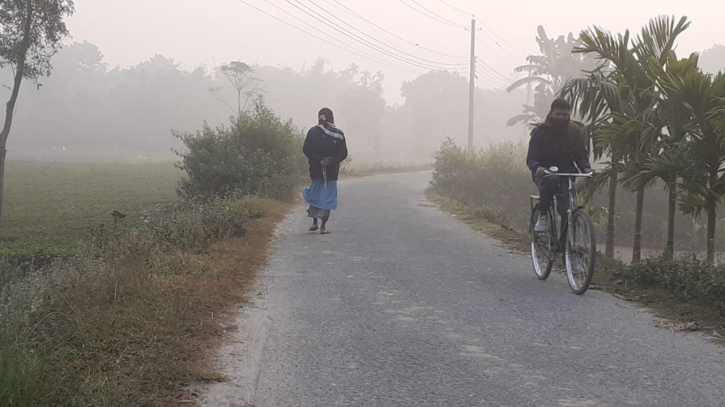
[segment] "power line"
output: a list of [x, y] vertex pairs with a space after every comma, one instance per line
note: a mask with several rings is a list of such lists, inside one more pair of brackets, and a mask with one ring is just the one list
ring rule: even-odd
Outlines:
[[[525, 55], [529, 54], [528, 52], [524, 51], [507, 41], [504, 37], [500, 36], [497, 32], [493, 30], [486, 24], [480, 19], [476, 18], [476, 19], [484, 28], [490, 32], [500, 40], [506, 44], [513, 49]], [[449, 8], [461, 13], [468, 15], [473, 15], [473, 13], [468, 12], [452, 5], [444, 0], [437, 0], [441, 3]], [[500, 46], [496, 41], [492, 39], [496, 44]]]
[[361, 50], [342, 41], [334, 37], [322, 30], [316, 27], [312, 24], [293, 14], [279, 6], [273, 3], [269, 0], [263, 0], [268, 4], [291, 17], [315, 30], [320, 33], [335, 40], [365, 56], [377, 62], [382, 62], [381, 60], [365, 51]]
[[[362, 55], [376, 62], [382, 63], [391, 66], [383, 61], [372, 55], [351, 45], [347, 44], [340, 40], [332, 36], [324, 31], [305, 21], [299, 17], [293, 14], [268, 0], [264, 0], [265, 2], [284, 13], [326, 36], [338, 41], [347, 47], [353, 50]], [[397, 67], [393, 66], [397, 69], [402, 69]], [[413, 72], [412, 70], [407, 72]]]
[[503, 85], [502, 84], [491, 81], [486, 81], [482, 74], [478, 73], [477, 72], [477, 77], [483, 85], [479, 87], [484, 88], [488, 88], [494, 90], [503, 90], [507, 87]]
[[438, 61], [435, 61], [423, 58], [417, 56], [406, 52], [396, 47], [388, 45], [364, 32], [341, 18], [330, 12], [318, 4], [313, 0], [307, 0], [312, 4], [327, 14], [366, 37], [381, 44], [382, 46], [391, 48], [395, 52], [414, 58], [423, 62], [448, 67], [465, 67], [469, 64], [455, 63], [446, 63]]
[[[484, 28], [490, 32], [495, 36], [501, 41], [506, 44], [513, 49], [525, 55], [529, 54], [528, 52], [524, 51], [507, 41], [504, 37], [500, 36], [497, 32], [492, 29], [480, 19], [476, 18], [476, 19]], [[461, 13], [468, 15], [473, 15], [473, 13], [468, 12], [452, 5], [444, 0], [437, 0], [441, 3], [449, 8]], [[500, 45], [496, 40], [492, 39], [496, 45]]]
[[482, 81], [484, 81], [491, 85], [495, 86], [496, 88], [505, 89], [508, 87], [504, 84], [493, 79], [489, 76], [486, 75], [485, 72], [480, 71], [476, 71], [477, 77]]
[[434, 66], [430, 64], [417, 62], [408, 58], [399, 56], [394, 53], [381, 48], [358, 36], [330, 20], [326, 20], [299, 0], [293, 0], [300, 5], [295, 4], [290, 0], [284, 0], [289, 4], [306, 14], [334, 30], [346, 36], [351, 39], [392, 58], [411, 65], [432, 70], [443, 70], [448, 69], [438, 66]]
[[486, 69], [491, 72], [491, 73], [496, 75], [500, 78], [505, 81], [509, 81], [511, 79], [510, 78], [500, 72], [484, 62], [479, 59], [477, 59], [477, 65], [483, 69]]
[[482, 67], [477, 66], [476, 68], [476, 72], [480, 75], [487, 78], [488, 79], [495, 84], [503, 87], [507, 87], [506, 82], [498, 78]]
[[378, 37], [382, 39], [390, 45], [395, 47], [395, 44], [386, 36], [380, 32], [379, 28], [369, 21], [363, 18], [359, 15], [342, 4], [336, 1], [334, 3], [330, 0], [322, 0], [327, 4], [338, 9], [347, 14], [353, 17], [360, 19], [378, 35]]
[[443, 53], [421, 46], [418, 44], [397, 35], [376, 24], [357, 13], [337, 0], [322, 0], [331, 4], [330, 1], [332, 1], [338, 5], [337, 7], [344, 10], [350, 14], [379, 29], [388, 34], [408, 44], [429, 52], [443, 56], [459, 59], [469, 59], [469, 56], [464, 56], [454, 55]]
[[489, 31], [503, 42], [513, 49], [524, 55], [529, 55], [529, 53], [525, 51], [522, 50], [509, 42], [493, 30], [487, 25], [482, 21], [479, 19], [477, 19], [482, 26]]
[[466, 27], [462, 25], [454, 23], [448, 22], [444, 20], [439, 19], [434, 16], [427, 14], [423, 11], [407, 3], [402, 0], [397, 1], [409, 8], [433, 20], [443, 24], [445, 25], [452, 26], [456, 28], [461, 28], [465, 29]]
[[521, 61], [509, 55], [501, 53], [501, 51], [497, 48], [490, 45], [484, 40], [481, 37], [477, 36], [478, 41], [481, 43], [487, 48], [500, 57], [506, 59], [511, 62], [516, 64], [520, 64], [522, 62]]
[[426, 7], [421, 4], [416, 0], [409, 0], [421, 8], [439, 19], [444, 21], [452, 25], [461, 27], [462, 28], [468, 28], [465, 26], [450, 20], [438, 14]]
[[357, 52], [341, 46], [309, 32], [296, 26], [273, 15], [251, 4], [244, 0], [236, 0], [239, 2], [267, 16], [292, 28], [335, 47], [343, 50], [365, 59], [371, 60], [386, 66], [399, 70], [419, 75], [423, 74], [420, 72], [398, 67], [396, 66], [375, 58], [366, 56]]
[[450, 8], [454, 10], [465, 14], [470, 16], [472, 14], [451, 5], [445, 1], [443, 0], [437, 0], [441, 3]]
[[484, 35], [489, 39], [499, 48], [509, 56], [520, 63], [521, 62], [519, 59], [520, 57], [513, 54], [503, 47], [492, 37], [485, 31], [483, 31], [483, 35]]

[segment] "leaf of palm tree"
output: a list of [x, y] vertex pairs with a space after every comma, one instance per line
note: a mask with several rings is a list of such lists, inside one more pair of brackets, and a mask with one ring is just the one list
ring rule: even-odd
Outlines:
[[650, 20], [646, 26], [642, 28], [641, 32], [637, 37], [635, 41], [635, 49], [643, 56], [649, 57], [652, 56], [656, 58], [663, 64], [668, 57], [668, 53], [674, 49], [675, 42], [679, 35], [689, 28], [691, 24], [687, 17], [683, 17], [678, 21], [672, 16], [659, 16]]

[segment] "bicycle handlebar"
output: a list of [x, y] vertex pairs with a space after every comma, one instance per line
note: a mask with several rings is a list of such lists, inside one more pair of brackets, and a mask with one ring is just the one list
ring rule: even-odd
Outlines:
[[545, 171], [545, 174], [549, 176], [565, 177], [580, 178], [589, 178], [593, 177], [593, 174], [579, 173], [554, 173], [549, 171]]

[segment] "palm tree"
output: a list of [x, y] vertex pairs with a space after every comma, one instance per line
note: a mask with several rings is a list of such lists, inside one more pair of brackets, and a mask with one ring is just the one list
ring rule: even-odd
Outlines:
[[[688, 133], [687, 129], [691, 120], [690, 113], [684, 106], [685, 102], [677, 92], [664, 92], [660, 91], [666, 86], [661, 81], [668, 76], [683, 77], [698, 70], [698, 54], [693, 54], [687, 59], [678, 59], [674, 52], [670, 52], [667, 63], [663, 64], [659, 61], [651, 61], [652, 71], [656, 74], [657, 84], [654, 97], [659, 99], [651, 121], [656, 124], [654, 130], [659, 132], [658, 143], [654, 148], [654, 157], [665, 155], [670, 163], [674, 161], [680, 162], [682, 157], [678, 154], [681, 143], [686, 138]], [[683, 175], [673, 165], [661, 166], [645, 164], [639, 173], [633, 175], [631, 181], [636, 188], [648, 185], [656, 178], [663, 180], [668, 192], [668, 209], [667, 232], [664, 255], [666, 259], [671, 260], [674, 255], [674, 238], [675, 216], [677, 211], [678, 193], [677, 179]]]
[[590, 197], [608, 184], [609, 188], [608, 216], [607, 225], [605, 257], [614, 258], [614, 244], [616, 205], [616, 195], [618, 183], [618, 176], [621, 171], [620, 157], [606, 145], [601, 143], [595, 136], [595, 132], [602, 124], [606, 123], [611, 114], [621, 112], [621, 102], [617, 84], [609, 80], [609, 69], [606, 64], [602, 64], [585, 76], [569, 80], [560, 93], [561, 96], [571, 101], [575, 111], [582, 119], [589, 123], [583, 127], [583, 133], [587, 146], [589, 146], [595, 160], [600, 161], [606, 157], [610, 159], [603, 171], [598, 171], [594, 178], [587, 185], [585, 196]]
[[707, 260], [714, 263], [715, 251], [715, 233], [717, 225], [717, 208], [725, 196], [725, 111], [725, 71], [714, 77], [697, 69], [682, 76], [667, 73], [662, 80], [662, 90], [671, 101], [681, 101], [680, 107], [689, 112], [690, 120], [686, 127], [687, 133], [679, 143], [678, 147], [651, 159], [645, 173], [660, 173], [668, 171], [682, 175], [677, 187], [682, 191], [681, 208], [684, 213], [698, 215], [705, 210], [707, 214]]
[[[624, 163], [626, 178], [631, 178], [639, 172], [658, 144], [661, 134], [659, 123], [655, 114], [658, 100], [657, 93], [657, 71], [653, 70], [651, 62], [658, 61], [662, 66], [668, 62], [677, 37], [690, 26], [686, 16], [677, 21], [672, 17], [663, 16], [651, 20], [636, 38], [631, 39], [629, 31], [616, 35], [598, 27], [590, 28], [582, 33], [580, 39], [582, 45], [574, 49], [574, 53], [595, 54], [602, 64], [590, 73], [587, 78], [571, 81], [562, 89], [562, 94], [574, 100], [582, 116], [592, 120], [595, 144], [609, 155], [612, 163]], [[645, 185], [636, 184], [637, 201], [632, 262], [638, 262], [641, 258], [641, 231], [644, 206]], [[618, 171], [610, 171], [610, 198], [614, 197]], [[613, 225], [608, 225], [608, 249], [613, 248]], [[610, 206], [610, 222], [614, 210]], [[609, 234], [611, 228], [611, 241]]]

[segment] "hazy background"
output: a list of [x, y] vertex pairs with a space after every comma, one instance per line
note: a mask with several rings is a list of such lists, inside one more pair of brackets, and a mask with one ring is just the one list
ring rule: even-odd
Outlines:
[[[657, 14], [688, 15], [694, 25], [680, 38], [679, 53], [704, 51], [725, 43], [724, 4], [714, 1], [612, 1], [595, 5], [544, 1], [499, 2], [495, 4], [466, 0], [339, 0], [301, 0], [244, 0], [269, 14], [341, 46], [364, 52], [368, 57], [355, 55], [305, 34], [236, 0], [76, 0], [76, 13], [68, 22], [73, 37], [54, 59], [52, 77], [40, 79], [41, 87], [27, 81], [21, 95], [16, 119], [9, 142], [10, 157], [59, 158], [75, 159], [92, 157], [169, 158], [177, 143], [169, 130], [196, 131], [206, 121], [213, 126], [227, 123], [232, 112], [219, 98], [232, 104], [233, 91], [215, 68], [228, 61], [242, 61], [254, 66], [266, 102], [282, 117], [292, 119], [301, 130], [315, 123], [316, 110], [325, 105], [335, 109], [339, 124], [346, 130], [353, 156], [395, 160], [427, 160], [446, 136], [465, 142], [467, 129], [469, 32], [453, 25], [470, 26], [470, 16], [452, 7], [475, 13], [479, 23], [477, 53], [482, 64], [477, 84], [476, 146], [502, 141], [518, 141], [526, 139], [524, 126], [506, 127], [506, 120], [519, 113], [527, 97], [524, 89], [509, 93], [503, 90], [517, 78], [512, 68], [524, 64], [526, 55], [539, 53], [535, 38], [540, 24], [552, 38], [596, 25], [615, 31], [636, 30]], [[427, 73], [432, 70], [394, 59], [336, 32], [332, 27], [345, 24], [314, 8], [316, 3], [361, 31], [345, 28], [358, 37], [362, 32], [393, 45], [398, 51], [431, 61], [425, 64], [437, 67], [462, 64], [447, 72]], [[716, 48], [703, 56], [702, 66], [712, 71], [725, 67], [725, 48]], [[0, 84], [8, 84], [8, 70], [0, 73]], [[322, 22], [303, 12], [313, 10]], [[386, 33], [371, 23], [391, 32], [405, 41]], [[6, 99], [8, 89], [0, 89], [0, 96]], [[432, 19], [421, 14], [435, 13]], [[215, 96], [209, 89], [220, 89]]]

